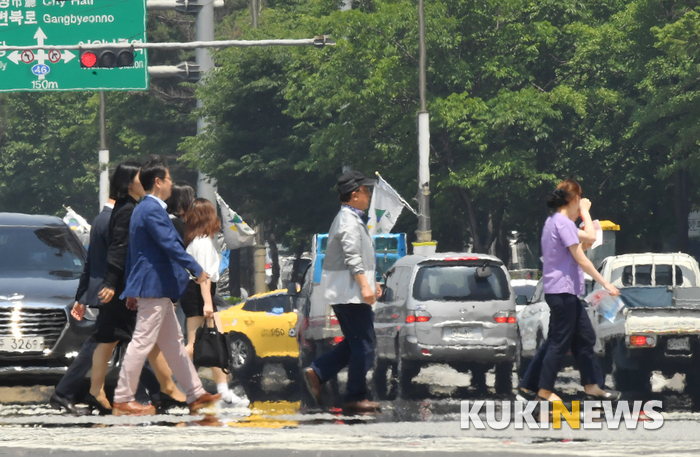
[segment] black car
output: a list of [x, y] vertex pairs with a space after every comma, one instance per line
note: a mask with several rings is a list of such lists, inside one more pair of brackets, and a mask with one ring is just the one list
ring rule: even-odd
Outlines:
[[61, 219], [52, 216], [0, 213], [0, 383], [18, 376], [30, 376], [63, 373], [86, 339], [93, 330], [96, 311], [89, 308], [83, 321], [76, 321], [70, 314], [79, 280], [86, 257], [86, 251], [70, 228]]

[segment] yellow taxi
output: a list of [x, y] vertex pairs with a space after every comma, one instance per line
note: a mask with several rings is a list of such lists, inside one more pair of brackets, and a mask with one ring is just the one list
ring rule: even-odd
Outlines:
[[298, 314], [293, 310], [293, 297], [288, 290], [277, 290], [270, 292], [251, 296], [244, 302], [220, 312], [224, 333], [228, 334], [231, 356], [231, 371], [240, 377], [253, 375], [261, 372], [263, 364], [267, 362], [282, 363], [289, 376], [296, 369], [299, 352], [295, 328]]

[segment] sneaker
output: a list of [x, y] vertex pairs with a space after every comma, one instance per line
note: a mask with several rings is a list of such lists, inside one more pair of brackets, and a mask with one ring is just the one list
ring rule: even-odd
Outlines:
[[233, 391], [229, 390], [221, 393], [222, 397], [221, 396], [221, 401], [225, 403], [229, 406], [236, 408], [247, 408], [250, 404], [250, 400], [242, 398], [237, 396]]

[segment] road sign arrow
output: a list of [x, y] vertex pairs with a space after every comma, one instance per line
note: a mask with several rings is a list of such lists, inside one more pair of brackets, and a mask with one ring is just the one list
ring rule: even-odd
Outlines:
[[13, 51], [8, 55], [8, 59], [14, 63], [18, 65], [20, 60], [20, 55], [19, 51]]
[[44, 33], [40, 27], [39, 27], [33, 37], [35, 39], [36, 39], [39, 46], [43, 46], [44, 44], [44, 40], [48, 38], [47, 37]]
[[75, 55], [69, 51], [63, 51], [62, 60], [65, 62], [63, 63], [67, 63], [70, 61], [74, 58], [75, 58]]

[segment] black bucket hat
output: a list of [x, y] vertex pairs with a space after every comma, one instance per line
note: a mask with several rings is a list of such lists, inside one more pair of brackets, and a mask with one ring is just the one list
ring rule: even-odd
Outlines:
[[361, 173], [357, 171], [348, 171], [339, 178], [337, 182], [337, 188], [340, 195], [352, 192], [361, 186], [372, 186], [376, 184], [375, 181], [367, 178]]

